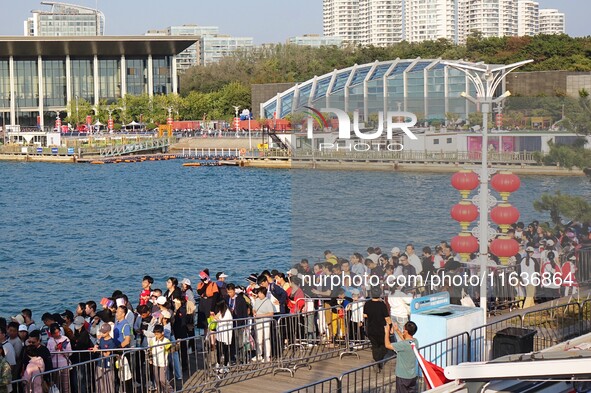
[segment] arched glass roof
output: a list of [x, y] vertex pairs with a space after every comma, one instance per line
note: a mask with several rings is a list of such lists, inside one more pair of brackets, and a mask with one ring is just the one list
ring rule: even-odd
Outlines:
[[260, 105], [262, 110], [261, 116], [272, 117], [275, 113], [276, 109], [279, 108], [278, 117], [283, 117], [300, 108], [323, 98], [330, 99], [331, 95], [337, 96], [346, 95], [345, 89], [350, 92], [352, 88], [373, 82], [378, 83], [382, 80], [396, 79], [403, 75], [441, 69], [446, 68], [441, 59], [401, 59], [357, 65], [318, 76], [299, 84]]

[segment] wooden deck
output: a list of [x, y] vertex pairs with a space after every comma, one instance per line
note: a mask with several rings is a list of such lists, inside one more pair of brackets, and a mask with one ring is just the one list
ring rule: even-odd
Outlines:
[[[339, 377], [342, 373], [358, 367], [365, 366], [373, 361], [370, 349], [358, 351], [359, 357], [353, 356], [346, 356], [341, 359], [338, 356], [333, 358], [311, 363], [311, 371], [304, 367], [297, 370], [293, 378], [287, 372], [281, 372], [274, 375], [270, 373], [260, 377], [251, 379], [225, 386], [220, 388], [221, 393], [226, 393], [238, 392], [242, 393], [259, 392], [263, 389], [268, 392], [284, 392], [323, 379], [333, 377]], [[385, 373], [394, 371], [387, 367]], [[389, 363], [394, 364], [395, 360]]]

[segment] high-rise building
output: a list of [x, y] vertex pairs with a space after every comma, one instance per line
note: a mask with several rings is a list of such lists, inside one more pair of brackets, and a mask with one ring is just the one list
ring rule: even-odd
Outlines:
[[358, 36], [359, 4], [360, 0], [323, 0], [323, 31], [325, 36], [341, 37], [346, 43], [358, 43]]
[[405, 40], [411, 42], [419, 42], [427, 40], [436, 40], [440, 38], [445, 38], [457, 43], [460, 39], [459, 32], [460, 27], [457, 0], [406, 0], [405, 9]]
[[482, 37], [531, 36], [541, 33], [559, 34], [564, 32], [564, 15], [556, 10], [540, 10], [538, 2], [531, 0], [323, 0], [324, 36], [341, 37], [344, 41], [357, 44], [382, 46], [399, 42], [403, 39], [410, 42], [418, 42], [443, 38], [459, 44], [465, 43], [467, 35], [478, 32]]
[[97, 9], [82, 6], [50, 1], [42, 1], [41, 4], [51, 6], [50, 10], [36, 10], [32, 11], [32, 16], [27, 19], [24, 23], [24, 36], [102, 36], [105, 32], [105, 17], [103, 13]]
[[[145, 35], [174, 36], [200, 36], [198, 37], [218, 35], [220, 29], [216, 26], [201, 26], [190, 24], [189, 25], [171, 26], [166, 29], [150, 30]], [[177, 69], [181, 73], [189, 68], [201, 64], [200, 41], [196, 41], [194, 44], [176, 56]]]
[[342, 38], [338, 37], [329, 37], [323, 36], [316, 34], [303, 34], [305, 35], [292, 37], [288, 38], [287, 42], [288, 44], [304, 46], [318, 47], [325, 46], [335, 46], [340, 47], [343, 43]]
[[560, 12], [555, 9], [541, 9], [539, 13], [540, 16], [539, 21], [539, 34], [565, 34], [565, 14]]
[[250, 50], [254, 48], [253, 39], [252, 37], [236, 37], [224, 35], [216, 35], [214, 36], [202, 36], [200, 41], [201, 47], [200, 55], [201, 59], [200, 64], [205, 66], [217, 62], [226, 56], [230, 55], [235, 52], [241, 50]]
[[518, 36], [518, 4], [517, 0], [467, 0], [465, 3], [466, 10], [465, 11], [465, 25], [466, 33], [469, 34], [476, 31], [481, 33], [483, 37], [493, 37], [514, 36]]
[[528, 0], [519, 0], [518, 7], [518, 36], [533, 36], [539, 34], [539, 3], [534, 1]]
[[403, 0], [359, 0], [358, 36], [357, 39], [360, 44], [364, 45], [385, 46], [402, 41], [403, 37]]

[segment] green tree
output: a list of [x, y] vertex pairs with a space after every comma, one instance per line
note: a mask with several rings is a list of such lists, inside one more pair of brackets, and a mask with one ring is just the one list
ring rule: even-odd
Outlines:
[[76, 99], [70, 101], [68, 104], [68, 112], [70, 113], [64, 120], [66, 122], [71, 124], [75, 127], [80, 124], [86, 124], [86, 115], [94, 115], [91, 103], [79, 97], [77, 101]]
[[565, 218], [569, 220], [581, 222], [587, 222], [591, 221], [591, 205], [585, 198], [578, 196], [566, 195], [558, 192], [554, 195], [544, 193], [539, 200], [534, 201], [533, 205], [536, 211], [543, 212], [549, 212], [551, 219], [555, 226], [560, 226], [562, 218]]

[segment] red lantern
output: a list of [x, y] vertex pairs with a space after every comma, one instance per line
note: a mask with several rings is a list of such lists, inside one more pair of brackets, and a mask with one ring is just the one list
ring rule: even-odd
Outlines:
[[505, 171], [501, 171], [493, 176], [491, 182], [491, 187], [500, 194], [503, 200], [506, 201], [510, 193], [517, 191], [520, 187], [521, 183], [518, 176], [510, 172]]
[[502, 230], [505, 234], [511, 225], [517, 222], [520, 216], [519, 210], [508, 203], [502, 203], [492, 209], [491, 213], [491, 217], [492, 221], [496, 223]]
[[454, 237], [451, 241], [451, 247], [455, 252], [460, 254], [460, 256], [463, 261], [467, 261], [470, 254], [476, 252], [479, 248], [479, 244], [477, 239], [471, 234], [467, 232], [461, 232], [458, 236]]
[[453, 206], [450, 213], [452, 218], [460, 223], [463, 231], [467, 231], [467, 229], [470, 223], [478, 218], [479, 213], [478, 209], [475, 205], [468, 201], [462, 201], [457, 204]]
[[519, 251], [519, 244], [517, 241], [506, 236], [502, 236], [492, 241], [490, 245], [490, 251], [500, 259], [503, 265], [506, 265], [509, 258], [516, 255]]
[[475, 189], [479, 185], [480, 181], [478, 175], [474, 172], [470, 170], [461, 170], [453, 175], [451, 181], [452, 186], [458, 190], [459, 190], [463, 198], [467, 198], [471, 191]]

